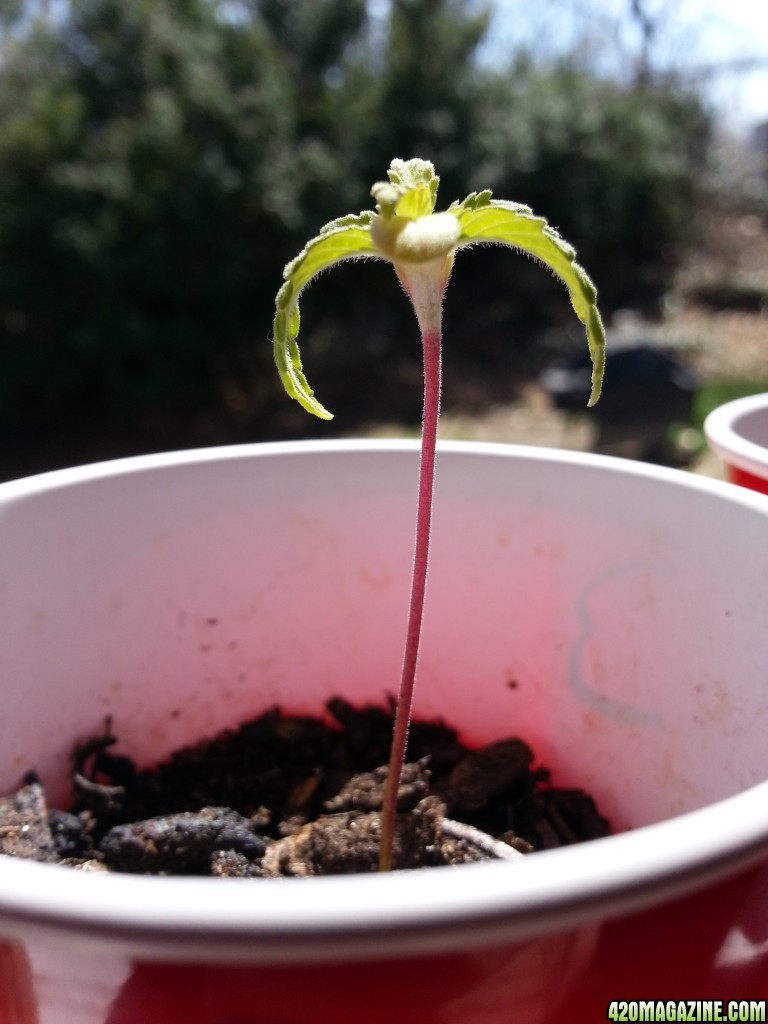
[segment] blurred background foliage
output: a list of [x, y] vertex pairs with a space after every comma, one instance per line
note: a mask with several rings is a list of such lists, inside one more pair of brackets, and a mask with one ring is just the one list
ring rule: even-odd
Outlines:
[[[645, 73], [622, 82], [599, 76], [579, 54], [545, 59], [522, 49], [491, 65], [479, 58], [490, 26], [490, 11], [472, 0], [393, 0], [386, 8], [359, 0], [73, 0], [57, 3], [1, 0], [0, 19], [0, 469], [3, 476], [114, 455], [204, 444], [348, 432], [367, 417], [419, 419], [420, 356], [413, 318], [388, 266], [351, 264], [338, 269], [305, 296], [303, 354], [309, 381], [337, 417], [330, 426], [317, 424], [283, 395], [270, 355], [272, 305], [284, 264], [326, 220], [371, 206], [369, 191], [395, 156], [432, 158], [441, 176], [440, 206], [481, 187], [532, 206], [571, 240], [599, 288], [605, 315], [626, 306], [654, 314], [690, 237], [711, 148], [712, 120], [702, 99], [680, 80]], [[541, 268], [513, 254], [481, 249], [459, 258], [446, 305], [446, 386], [448, 403], [513, 396], [535, 361], [534, 343], [543, 331], [573, 322], [565, 293]]]

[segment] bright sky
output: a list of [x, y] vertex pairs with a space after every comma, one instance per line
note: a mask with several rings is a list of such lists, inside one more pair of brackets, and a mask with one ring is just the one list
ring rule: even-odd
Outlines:
[[761, 121], [768, 121], [768, 3], [764, 0], [689, 0], [689, 8], [701, 8], [700, 19], [703, 27], [700, 45], [703, 52], [715, 59], [749, 57], [762, 58], [762, 65], [740, 75], [723, 75], [713, 81], [714, 98], [725, 112], [734, 107], [738, 123], [748, 128]]
[[[640, 7], [652, 16], [659, 29], [653, 52], [656, 65], [684, 68], [718, 66], [721, 70], [701, 80], [708, 96], [729, 123], [738, 130], [748, 129], [761, 121], [768, 121], [768, 0], [642, 0]], [[546, 0], [534, 5], [528, 0], [493, 0], [496, 16], [489, 49], [497, 57], [519, 42], [536, 40], [556, 48], [589, 33], [603, 59], [613, 54], [616, 67], [621, 67], [622, 54], [637, 52], [638, 33], [632, 31], [631, 0]], [[750, 60], [763, 63], [735, 68], [732, 62]]]

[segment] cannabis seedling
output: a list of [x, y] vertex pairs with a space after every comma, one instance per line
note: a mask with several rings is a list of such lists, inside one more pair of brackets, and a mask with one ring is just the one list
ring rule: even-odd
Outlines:
[[304, 375], [296, 339], [300, 322], [298, 300], [302, 291], [318, 273], [344, 260], [373, 257], [389, 260], [412, 303], [421, 332], [424, 372], [424, 399], [415, 550], [406, 639], [382, 818], [379, 868], [386, 871], [391, 865], [396, 803], [410, 720], [424, 603], [430, 537], [441, 380], [442, 302], [457, 250], [479, 243], [496, 243], [519, 249], [545, 263], [566, 285], [576, 314], [585, 327], [593, 366], [590, 406], [599, 398], [604, 362], [604, 331], [596, 304], [596, 289], [583, 269], [575, 261], [575, 252], [547, 222], [524, 205], [493, 199], [490, 190], [471, 194], [462, 202], [455, 202], [444, 212], [434, 213], [439, 180], [431, 163], [416, 158], [408, 161], [394, 159], [388, 172], [389, 181], [376, 183], [371, 190], [377, 209], [343, 217], [326, 225], [285, 268], [283, 284], [277, 296], [274, 326], [274, 355], [286, 391], [308, 411], [326, 420], [332, 416], [316, 399]]

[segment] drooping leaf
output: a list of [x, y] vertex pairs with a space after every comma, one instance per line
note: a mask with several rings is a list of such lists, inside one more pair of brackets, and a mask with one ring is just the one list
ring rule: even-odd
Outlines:
[[283, 276], [284, 282], [277, 296], [273, 333], [274, 358], [287, 393], [298, 401], [306, 410], [323, 419], [331, 419], [333, 415], [318, 402], [304, 375], [297, 340], [300, 324], [299, 298], [302, 291], [318, 274], [344, 260], [379, 256], [371, 240], [369, 227], [373, 214], [368, 210], [359, 215], [349, 215], [327, 224], [285, 268]]
[[490, 243], [507, 245], [522, 251], [546, 264], [566, 285], [575, 312], [585, 327], [592, 363], [592, 389], [588, 404], [592, 407], [599, 398], [604, 370], [605, 333], [596, 302], [597, 294], [596, 289], [586, 272], [575, 260], [575, 251], [544, 218], [536, 216], [528, 206], [492, 199], [490, 191], [471, 195], [461, 203], [454, 203], [449, 209], [458, 219], [462, 232], [457, 248], [467, 247], [477, 243]]

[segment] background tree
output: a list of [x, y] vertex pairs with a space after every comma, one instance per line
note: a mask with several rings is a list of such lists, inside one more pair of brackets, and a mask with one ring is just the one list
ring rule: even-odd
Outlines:
[[[577, 243], [598, 282], [604, 306], [657, 302], [667, 283], [690, 220], [695, 182], [706, 155], [709, 125], [701, 103], [672, 80], [639, 84], [600, 76], [574, 60], [544, 61], [530, 53], [485, 63], [488, 6], [467, 0], [394, 0], [378, 22], [362, 0], [70, 0], [65, 6], [3, 0], [0, 15], [0, 475], [131, 451], [306, 433], [310, 426], [284, 402], [272, 368], [269, 337], [273, 296], [284, 264], [319, 226], [343, 210], [370, 207], [369, 189], [395, 156], [432, 158], [443, 178], [442, 194], [462, 195], [483, 184], [535, 206]], [[305, 300], [312, 329], [303, 351], [315, 385], [338, 412], [333, 429], [347, 432], [368, 415], [420, 417], [419, 353], [404, 303], [388, 275], [350, 266]], [[482, 252], [458, 265], [449, 301], [447, 402], [457, 398], [459, 384], [488, 398], [512, 397], [517, 373], [530, 369], [530, 343], [542, 329], [570, 315], [557, 287], [524, 306], [541, 276]]]
[[439, 168], [444, 191], [457, 195], [466, 190], [467, 181], [473, 169], [473, 141], [477, 112], [483, 101], [483, 81], [478, 72], [478, 50], [488, 29], [490, 18], [489, 5], [478, 7], [463, 0], [392, 0], [384, 51], [379, 56], [377, 69], [380, 73], [375, 131], [369, 142], [369, 170], [380, 177], [395, 152], [406, 158], [417, 155], [430, 160]]
[[0, 404], [3, 428], [41, 437], [64, 421], [84, 429], [103, 418], [131, 430], [136, 417], [152, 420], [158, 408], [188, 413], [220, 371], [227, 352], [244, 343], [243, 327], [255, 315], [254, 288], [273, 267], [253, 238], [285, 239], [299, 189], [291, 158], [291, 111], [288, 80], [266, 32], [255, 22], [247, 32], [220, 19], [216, 7], [201, 0], [159, 5], [77, 0], [64, 24], [40, 23], [9, 49], [0, 96], [0, 261], [6, 270], [1, 288], [3, 363], [12, 368]]
[[496, 188], [542, 210], [570, 237], [578, 239], [580, 256], [600, 280], [601, 298], [608, 308], [633, 307], [653, 315], [686, 245], [693, 237], [695, 207], [712, 138], [711, 120], [697, 96], [673, 81], [629, 86], [599, 78], [572, 59], [562, 59], [543, 67], [519, 60], [506, 79], [495, 82], [494, 96], [484, 110], [483, 152], [479, 163]]

